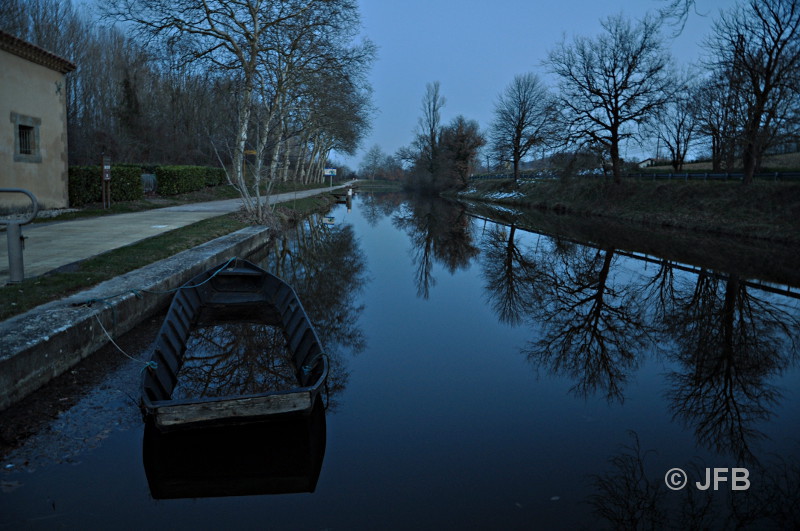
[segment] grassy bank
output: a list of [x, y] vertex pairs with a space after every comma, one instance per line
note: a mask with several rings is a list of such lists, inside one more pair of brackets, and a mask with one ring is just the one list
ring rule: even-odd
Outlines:
[[397, 181], [379, 180], [360, 180], [357, 185], [359, 190], [370, 192], [375, 191], [399, 191], [403, 189], [402, 183]]
[[756, 182], [746, 187], [736, 182], [624, 181], [618, 185], [599, 179], [569, 179], [520, 183], [519, 188], [510, 180], [483, 181], [471, 183], [468, 189], [458, 194], [459, 197], [579, 215], [603, 217], [631, 223], [674, 228], [751, 238], [800, 243], [800, 183], [778, 182]]
[[[18, 284], [0, 287], [0, 320], [25, 312], [37, 306], [66, 296], [128, 272], [248, 226], [237, 213], [233, 213], [208, 219], [117, 249], [96, 256], [45, 275], [28, 279]], [[328, 193], [281, 204], [275, 209], [284, 221], [292, 222], [312, 212], [328, 210], [334, 199]]]

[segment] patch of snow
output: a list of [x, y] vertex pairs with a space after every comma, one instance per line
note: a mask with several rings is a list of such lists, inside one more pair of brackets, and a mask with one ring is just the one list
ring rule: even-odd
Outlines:
[[511, 192], [494, 192], [490, 194], [487, 194], [487, 197], [494, 199], [499, 199], [516, 198], [525, 196], [521, 192], [517, 191]]
[[520, 215], [521, 213], [519, 210], [496, 204], [492, 204], [490, 205], [486, 205], [492, 208], [494, 210], [508, 213], [516, 215]]

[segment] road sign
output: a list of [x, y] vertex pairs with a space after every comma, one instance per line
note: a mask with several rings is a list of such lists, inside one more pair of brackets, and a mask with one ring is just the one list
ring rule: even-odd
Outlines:
[[324, 175], [327, 176], [335, 176], [337, 171], [336, 168], [325, 168], [324, 171]]

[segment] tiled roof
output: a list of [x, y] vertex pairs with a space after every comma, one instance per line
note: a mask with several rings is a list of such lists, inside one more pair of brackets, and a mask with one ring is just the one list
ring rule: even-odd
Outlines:
[[31, 43], [4, 32], [0, 30], [0, 49], [18, 56], [32, 62], [49, 68], [64, 74], [76, 69], [75, 64]]

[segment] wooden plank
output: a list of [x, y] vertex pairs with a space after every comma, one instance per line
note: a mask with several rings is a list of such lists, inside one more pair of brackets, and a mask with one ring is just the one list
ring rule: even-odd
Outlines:
[[179, 428], [199, 424], [208, 424], [216, 422], [241, 420], [310, 410], [313, 405], [312, 394], [308, 391], [292, 393], [277, 394], [253, 397], [239, 398], [161, 406], [155, 409], [155, 419], [157, 426], [163, 429]]

